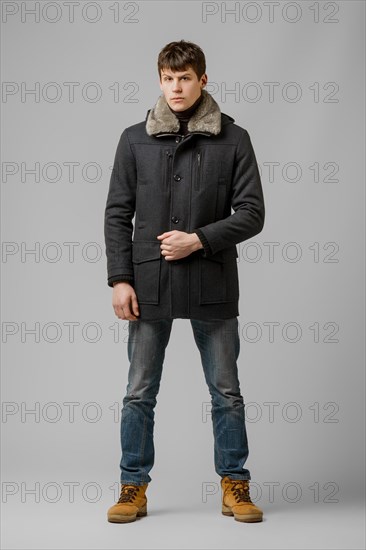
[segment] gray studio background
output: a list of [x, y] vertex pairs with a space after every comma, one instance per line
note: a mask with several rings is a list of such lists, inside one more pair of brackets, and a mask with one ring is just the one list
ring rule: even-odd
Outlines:
[[[2, 6], [2, 159], [2, 511], [4, 548], [363, 548], [364, 440], [364, 48], [364, 2], [277, 2], [244, 2], [101, 2], [78, 2], [72, 19], [64, 2], [4, 2]], [[200, 44], [207, 58], [208, 88], [222, 109], [249, 132], [261, 171], [266, 207], [265, 227], [259, 235], [238, 246], [241, 292], [239, 377], [247, 408], [250, 454], [246, 465], [252, 473], [252, 495], [264, 511], [265, 522], [248, 526], [221, 515], [221, 495], [213, 461], [213, 441], [208, 392], [189, 320], [174, 320], [155, 414], [155, 462], [148, 491], [148, 517], [128, 525], [108, 525], [105, 512], [119, 496], [119, 414], [127, 382], [127, 323], [115, 318], [107, 278], [103, 231], [104, 211], [114, 153], [123, 128], [143, 120], [160, 95], [156, 65], [158, 53], [166, 43], [183, 38]], [[39, 9], [39, 20], [23, 12], [21, 4], [30, 10]], [[36, 90], [36, 95], [24, 93], [24, 88]]]

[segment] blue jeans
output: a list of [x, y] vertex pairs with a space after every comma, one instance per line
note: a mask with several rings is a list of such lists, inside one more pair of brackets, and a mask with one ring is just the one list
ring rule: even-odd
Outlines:
[[[249, 454], [245, 421], [245, 405], [241, 395], [238, 377], [237, 360], [240, 349], [237, 316], [229, 319], [205, 320], [190, 319], [196, 344], [199, 350], [205, 378], [211, 397], [211, 411], [214, 439], [214, 458], [215, 470], [220, 477], [228, 476], [232, 479], [251, 479], [249, 470], [243, 467]], [[154, 443], [153, 439], [154, 421], [154, 408], [157, 402], [156, 398], [159, 390], [166, 347], [169, 341], [173, 319], [144, 321], [140, 320], [129, 321], [128, 356], [130, 362], [127, 389], [123, 402], [121, 421], [121, 441], [122, 457], [120, 462], [121, 476], [121, 483], [128, 484], [142, 485], [151, 481], [149, 473], [154, 463]]]

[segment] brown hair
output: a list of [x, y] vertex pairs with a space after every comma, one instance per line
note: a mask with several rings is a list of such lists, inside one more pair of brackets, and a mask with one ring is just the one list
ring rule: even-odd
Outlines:
[[187, 70], [189, 65], [191, 65], [199, 80], [206, 71], [206, 65], [205, 56], [201, 48], [197, 44], [183, 40], [168, 43], [160, 52], [158, 58], [158, 67], [159, 79], [161, 79], [161, 70], [167, 68], [174, 72], [179, 71]]

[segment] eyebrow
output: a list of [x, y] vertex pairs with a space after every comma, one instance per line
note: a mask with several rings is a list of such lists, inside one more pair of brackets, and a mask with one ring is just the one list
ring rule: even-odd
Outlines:
[[[189, 73], [184, 73], [184, 74], [179, 77], [182, 77], [187, 76], [191, 76], [191, 74]], [[168, 74], [163, 72], [163, 74], [162, 72], [163, 76], [172, 76]]]

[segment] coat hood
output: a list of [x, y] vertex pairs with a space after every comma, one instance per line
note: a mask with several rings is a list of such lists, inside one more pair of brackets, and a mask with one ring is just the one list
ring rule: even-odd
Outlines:
[[[203, 99], [191, 117], [188, 122], [188, 132], [201, 132], [216, 135], [221, 132], [221, 126], [229, 122], [234, 122], [234, 119], [222, 113], [219, 106], [212, 96], [206, 90], [202, 89]], [[148, 135], [155, 135], [163, 132], [171, 133], [179, 131], [180, 123], [178, 119], [170, 109], [163, 93], [159, 97], [154, 107], [147, 111], [146, 119], [146, 131]]]

